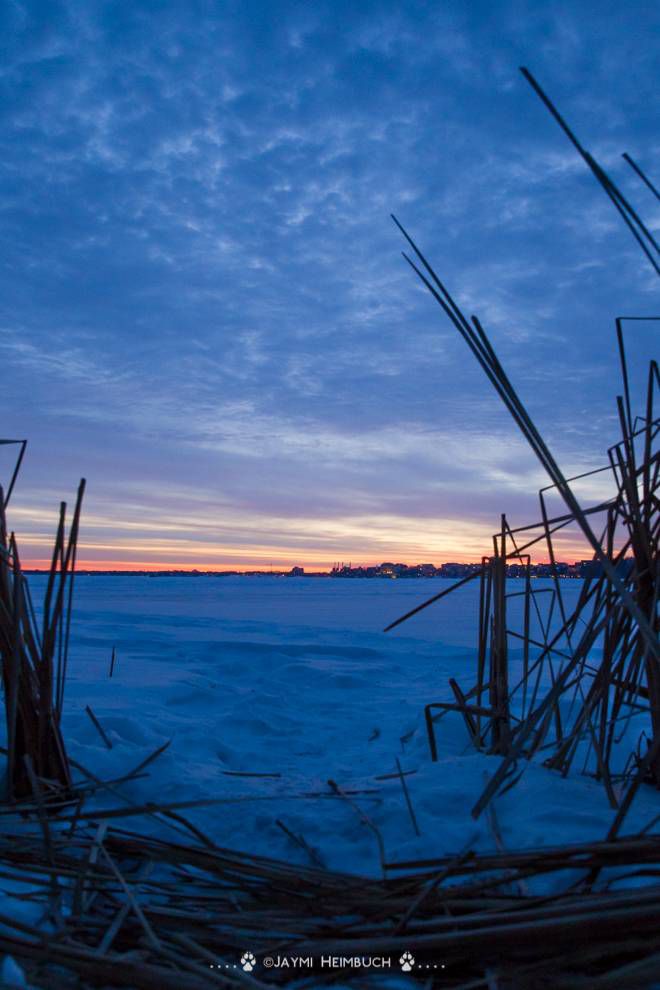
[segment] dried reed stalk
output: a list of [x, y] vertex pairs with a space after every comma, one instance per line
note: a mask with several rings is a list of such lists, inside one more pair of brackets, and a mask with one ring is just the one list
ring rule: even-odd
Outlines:
[[22, 800], [33, 795], [33, 782], [27, 769], [27, 759], [36, 780], [46, 783], [45, 802], [71, 791], [71, 775], [60, 727], [69, 648], [71, 606], [81, 506], [85, 483], [80, 484], [70, 530], [66, 536], [66, 506], [62, 503], [45, 596], [42, 629], [38, 628], [26, 577], [22, 571], [16, 537], [8, 529], [6, 515], [7, 500], [0, 491], [0, 656], [4, 688], [7, 731], [7, 794], [11, 800]]

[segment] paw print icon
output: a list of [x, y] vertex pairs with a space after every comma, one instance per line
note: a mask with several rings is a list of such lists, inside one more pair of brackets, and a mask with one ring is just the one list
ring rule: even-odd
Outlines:
[[246, 972], [252, 972], [255, 966], [256, 962], [255, 956], [250, 952], [245, 952], [242, 956], [240, 961], [242, 969]]
[[406, 951], [402, 955], [399, 961], [401, 968], [403, 972], [410, 972], [413, 968], [415, 962], [414, 958], [411, 953]]

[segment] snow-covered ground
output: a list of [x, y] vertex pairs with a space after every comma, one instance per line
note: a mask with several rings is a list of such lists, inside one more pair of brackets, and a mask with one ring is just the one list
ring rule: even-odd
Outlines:
[[[63, 732], [72, 757], [104, 779], [121, 777], [169, 739], [170, 746], [148, 769], [148, 776], [119, 788], [133, 803], [223, 799], [220, 803], [184, 813], [217, 844], [309, 864], [309, 853], [295, 843], [276, 822], [303, 838], [325, 865], [343, 870], [381, 872], [376, 832], [362, 821], [358, 808], [380, 831], [387, 862], [444, 855], [471, 846], [484, 850], [497, 848], [487, 816], [473, 822], [469, 812], [499, 760], [474, 752], [459, 715], [449, 715], [438, 724], [439, 762], [430, 761], [423, 715], [425, 703], [452, 699], [448, 679], [453, 676], [468, 690], [475, 681], [477, 586], [468, 584], [388, 635], [382, 627], [448, 585], [442, 580], [396, 581], [258, 577], [134, 577], [81, 576], [77, 581]], [[602, 785], [577, 774], [565, 779], [538, 764], [529, 765], [518, 785], [494, 802], [505, 847], [548, 845], [604, 837], [613, 817]], [[638, 830], [660, 813], [660, 794], [643, 787], [626, 822], [624, 833]], [[421, 836], [416, 836], [399, 779], [378, 779], [397, 770], [397, 757], [404, 771]], [[84, 709], [90, 705], [113, 745], [108, 749]], [[350, 793], [355, 806], [331, 793], [328, 779]], [[45, 579], [32, 577], [34, 600], [40, 601]], [[166, 834], [166, 826], [149, 819], [138, 824]], [[569, 603], [579, 593], [579, 582], [566, 582]], [[118, 651], [113, 678], [108, 677], [112, 646]], [[109, 793], [106, 806], [119, 807], [122, 799]], [[137, 827], [138, 819], [126, 819], [127, 827]]]

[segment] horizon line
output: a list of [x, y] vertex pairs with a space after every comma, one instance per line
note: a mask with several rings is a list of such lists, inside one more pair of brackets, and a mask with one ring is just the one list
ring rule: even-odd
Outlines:
[[[480, 567], [483, 562], [479, 560], [450, 560], [437, 564], [428, 561], [409, 563], [394, 560], [371, 563], [342, 564], [327, 568], [308, 569], [302, 565], [272, 566], [268, 568], [239, 565], [227, 567], [208, 566], [204, 567], [149, 564], [143, 567], [139, 564], [95, 565], [81, 565], [76, 567], [75, 574], [183, 574], [197, 575], [230, 574], [288, 574], [299, 568], [304, 571], [304, 575], [330, 574], [343, 568], [355, 570], [381, 567], [388, 564], [410, 568], [429, 566], [439, 569], [445, 566]], [[28, 563], [24, 563], [21, 568], [24, 574], [50, 574], [50, 565], [39, 567]], [[554, 564], [573, 566], [587, 562], [591, 563], [592, 558], [581, 558], [572, 560], [556, 560]], [[548, 559], [532, 561], [531, 566], [550, 566], [552, 562]], [[506, 563], [518, 566], [525, 566], [514, 559], [508, 559]]]

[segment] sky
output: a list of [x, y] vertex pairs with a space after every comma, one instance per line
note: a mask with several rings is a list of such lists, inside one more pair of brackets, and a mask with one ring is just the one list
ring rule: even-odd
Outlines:
[[[655, 313], [655, 276], [601, 190], [517, 69], [528, 65], [590, 149], [652, 225], [660, 219], [655, 202], [620, 156], [625, 150], [658, 181], [657, 58], [658, 7], [646, 2], [378, 2], [242, 0], [223, 2], [7, 1], [0, 8], [0, 347], [3, 369], [2, 438], [28, 438], [26, 459], [8, 511], [26, 567], [47, 565], [61, 499], [72, 504], [79, 477], [87, 478], [80, 547], [81, 566], [104, 568], [326, 568], [337, 562], [475, 560], [488, 551], [502, 512], [517, 526], [539, 518], [537, 490], [548, 481], [463, 342], [401, 257], [402, 238], [389, 217], [394, 212], [418, 242], [468, 314], [478, 314], [514, 384], [566, 475], [600, 466], [617, 434], [614, 316]], [[634, 388], [655, 345], [652, 324], [638, 323], [628, 335]], [[605, 475], [576, 488], [586, 502], [610, 493]], [[557, 547], [565, 560], [589, 555], [568, 532]], [[6, 485], [16, 448], [0, 449], [0, 476]]]

